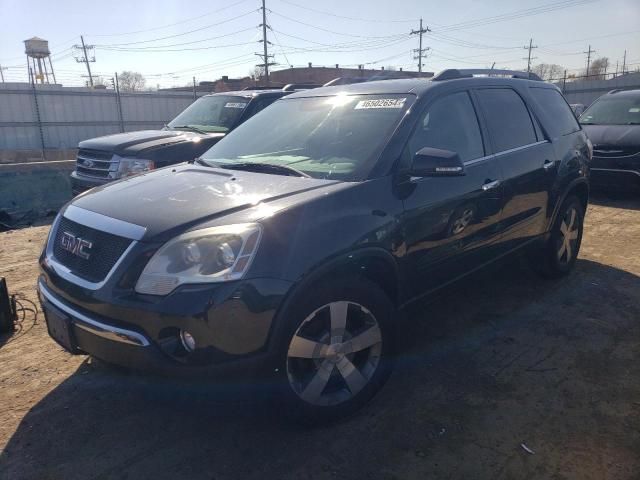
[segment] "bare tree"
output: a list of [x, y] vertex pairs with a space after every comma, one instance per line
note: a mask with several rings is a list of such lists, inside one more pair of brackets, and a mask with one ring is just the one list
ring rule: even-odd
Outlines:
[[119, 86], [122, 91], [139, 91], [144, 89], [146, 83], [146, 79], [142, 74], [138, 72], [128, 71], [123, 71], [119, 76]]
[[264, 67], [255, 66], [249, 73], [249, 77], [252, 78], [256, 85], [259, 83], [264, 75], [265, 70]]
[[555, 64], [550, 64], [542, 63], [532, 67], [531, 71], [537, 75], [544, 80], [558, 79], [562, 77], [564, 69], [561, 65]]
[[[606, 79], [606, 75], [609, 65], [609, 61], [608, 57], [602, 57], [594, 60], [591, 64], [589, 70], [589, 75], [587, 80], [599, 80]], [[584, 73], [586, 76], [586, 69]]]

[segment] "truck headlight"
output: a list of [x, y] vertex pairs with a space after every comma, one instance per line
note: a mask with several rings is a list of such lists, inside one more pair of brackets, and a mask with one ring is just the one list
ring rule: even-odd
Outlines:
[[214, 227], [193, 231], [179, 236], [163, 245], [154, 255], [144, 269], [136, 284], [135, 290], [139, 293], [155, 295], [167, 295], [181, 284], [225, 282], [240, 279], [246, 273], [257, 250], [261, 235], [261, 225], [253, 223]]
[[116, 173], [116, 178], [122, 178], [130, 176], [149, 171], [155, 168], [154, 161], [150, 160], [144, 159], [131, 158], [121, 157], [119, 162], [118, 169]]

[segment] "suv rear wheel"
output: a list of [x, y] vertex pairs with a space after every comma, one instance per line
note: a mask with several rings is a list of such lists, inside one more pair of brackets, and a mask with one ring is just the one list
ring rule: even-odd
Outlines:
[[583, 233], [584, 209], [578, 196], [570, 195], [563, 203], [553, 226], [550, 237], [540, 253], [532, 259], [534, 268], [547, 277], [560, 277], [568, 274], [575, 264], [580, 248]]
[[282, 356], [282, 393], [289, 407], [285, 413], [294, 419], [309, 422], [333, 420], [351, 414], [369, 400], [382, 386], [390, 374], [393, 345], [392, 322], [395, 308], [384, 292], [375, 284], [365, 279], [356, 278], [312, 288], [282, 317], [293, 319], [287, 333]]

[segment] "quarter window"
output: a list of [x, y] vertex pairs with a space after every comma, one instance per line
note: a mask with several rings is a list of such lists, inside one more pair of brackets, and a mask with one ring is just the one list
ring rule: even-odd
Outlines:
[[579, 130], [579, 125], [574, 115], [566, 101], [557, 90], [550, 88], [534, 88], [530, 89], [531, 95], [540, 107], [539, 113], [544, 124], [549, 133], [553, 137], [557, 137], [575, 132]]
[[530, 114], [522, 99], [514, 90], [505, 88], [498, 88], [494, 89], [482, 89], [477, 92], [486, 120], [496, 153], [534, 143], [536, 142], [536, 135]]
[[408, 143], [408, 148], [411, 159], [417, 151], [425, 147], [430, 147], [457, 152], [463, 162], [475, 159], [484, 156], [484, 149], [478, 121], [471, 101], [467, 92], [461, 92], [449, 95], [434, 102], [420, 120]]

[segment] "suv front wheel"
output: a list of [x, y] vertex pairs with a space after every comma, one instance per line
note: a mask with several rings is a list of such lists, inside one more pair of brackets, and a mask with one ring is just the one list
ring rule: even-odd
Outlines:
[[289, 407], [285, 413], [296, 420], [311, 422], [332, 420], [349, 415], [368, 401], [383, 385], [391, 372], [391, 356], [393, 349], [393, 319], [395, 308], [385, 293], [374, 283], [362, 278], [353, 278], [314, 286], [304, 294], [284, 313], [283, 318], [290, 319], [290, 324], [283, 343], [281, 383], [283, 397]]

